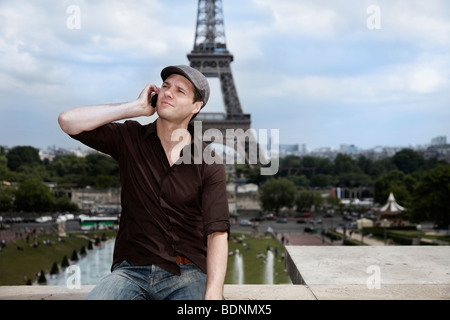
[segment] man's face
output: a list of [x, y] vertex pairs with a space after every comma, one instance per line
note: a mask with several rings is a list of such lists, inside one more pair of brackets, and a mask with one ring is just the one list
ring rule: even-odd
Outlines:
[[190, 117], [201, 109], [202, 102], [193, 102], [194, 98], [194, 86], [188, 79], [183, 76], [176, 74], [172, 74], [164, 81], [158, 95], [157, 110], [159, 117], [175, 120], [183, 120], [188, 117]]

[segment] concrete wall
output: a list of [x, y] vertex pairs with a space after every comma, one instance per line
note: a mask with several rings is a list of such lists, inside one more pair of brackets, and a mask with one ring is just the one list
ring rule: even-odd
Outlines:
[[385, 299], [406, 300], [417, 299], [421, 300], [428, 299], [438, 300], [445, 299], [450, 299], [450, 246], [287, 246], [286, 267], [293, 283], [307, 286], [317, 299]]

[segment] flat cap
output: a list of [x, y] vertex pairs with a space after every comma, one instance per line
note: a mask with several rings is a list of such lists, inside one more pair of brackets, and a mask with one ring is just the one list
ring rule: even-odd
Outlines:
[[209, 84], [206, 77], [198, 70], [186, 65], [180, 65], [176, 66], [169, 66], [165, 68], [161, 71], [161, 77], [164, 82], [170, 75], [175, 74], [179, 74], [185, 77], [190, 81], [200, 94], [202, 96], [203, 106], [204, 107], [208, 101], [210, 94], [210, 89]]

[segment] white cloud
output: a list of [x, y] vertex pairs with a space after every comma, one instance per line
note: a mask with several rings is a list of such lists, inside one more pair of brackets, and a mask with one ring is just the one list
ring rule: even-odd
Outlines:
[[446, 1], [441, 1], [431, 0], [426, 2], [418, 0], [397, 0], [395, 1], [387, 1], [383, 2], [382, 11], [382, 18], [385, 29], [390, 32], [391, 37], [395, 37], [404, 41], [415, 42], [418, 46], [429, 47], [430, 45], [437, 46], [450, 46], [450, 23], [448, 15], [450, 11], [450, 4]]
[[[228, 49], [234, 54], [233, 73], [244, 112], [252, 112], [253, 126], [257, 128], [272, 123], [280, 124], [284, 131], [296, 136], [299, 123], [321, 128], [323, 137], [331, 137], [323, 123], [333, 124], [335, 131], [341, 126], [344, 133], [349, 119], [378, 119], [380, 111], [392, 111], [392, 119], [404, 118], [405, 122], [411, 122], [410, 114], [412, 109], [418, 114], [425, 111], [434, 122], [427, 127], [444, 128], [448, 122], [448, 111], [437, 110], [449, 101], [450, 73], [450, 5], [447, 1], [391, 0], [301, 0], [223, 1]], [[186, 55], [193, 46], [198, 1], [173, 0], [93, 1], [84, 0], [64, 1], [43, 0], [37, 1], [7, 0], [0, 2], [0, 120], [17, 119], [18, 115], [10, 115], [11, 110], [25, 109], [28, 101], [40, 102], [43, 107], [32, 114], [53, 120], [57, 111], [64, 107], [88, 103], [117, 102], [137, 96], [147, 81], [159, 81], [159, 68], [166, 64], [188, 63]], [[377, 4], [381, 10], [381, 30], [367, 30], [367, 6]], [[67, 7], [73, 4], [81, 9], [81, 28], [77, 30], [66, 29]], [[386, 132], [394, 130], [385, 125]]]
[[347, 24], [341, 12], [337, 11], [331, 3], [326, 4], [322, 1], [306, 1], [280, 0], [275, 1], [269, 0], [252, 0], [257, 5], [266, 8], [272, 12], [273, 16], [273, 20], [269, 27], [276, 33], [279, 32], [283, 33], [296, 34], [317, 37], [329, 37], [333, 36], [338, 32]]
[[441, 90], [449, 91], [449, 75], [447, 71], [450, 61], [446, 61], [446, 64], [430, 63], [422, 63], [389, 67], [369, 74], [361, 74], [346, 76], [312, 76], [284, 77], [282, 81], [276, 85], [276, 89], [266, 90], [269, 94], [276, 96], [286, 95], [292, 97], [293, 100], [297, 99], [321, 102], [328, 101], [326, 102], [338, 101], [341, 103], [369, 103], [387, 101], [397, 101], [401, 100], [406, 102], [416, 98], [420, 95], [437, 93]]
[[437, 91], [441, 87], [442, 87], [445, 82], [447, 82], [445, 78], [441, 75], [439, 71], [427, 66], [417, 69], [413, 72], [409, 82], [409, 86], [412, 91], [425, 94], [430, 93]]

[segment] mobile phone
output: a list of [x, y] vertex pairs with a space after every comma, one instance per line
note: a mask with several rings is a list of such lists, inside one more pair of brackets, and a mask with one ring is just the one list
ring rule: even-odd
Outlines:
[[151, 106], [155, 108], [156, 108], [157, 101], [158, 97], [158, 94], [155, 94], [151, 99]]

